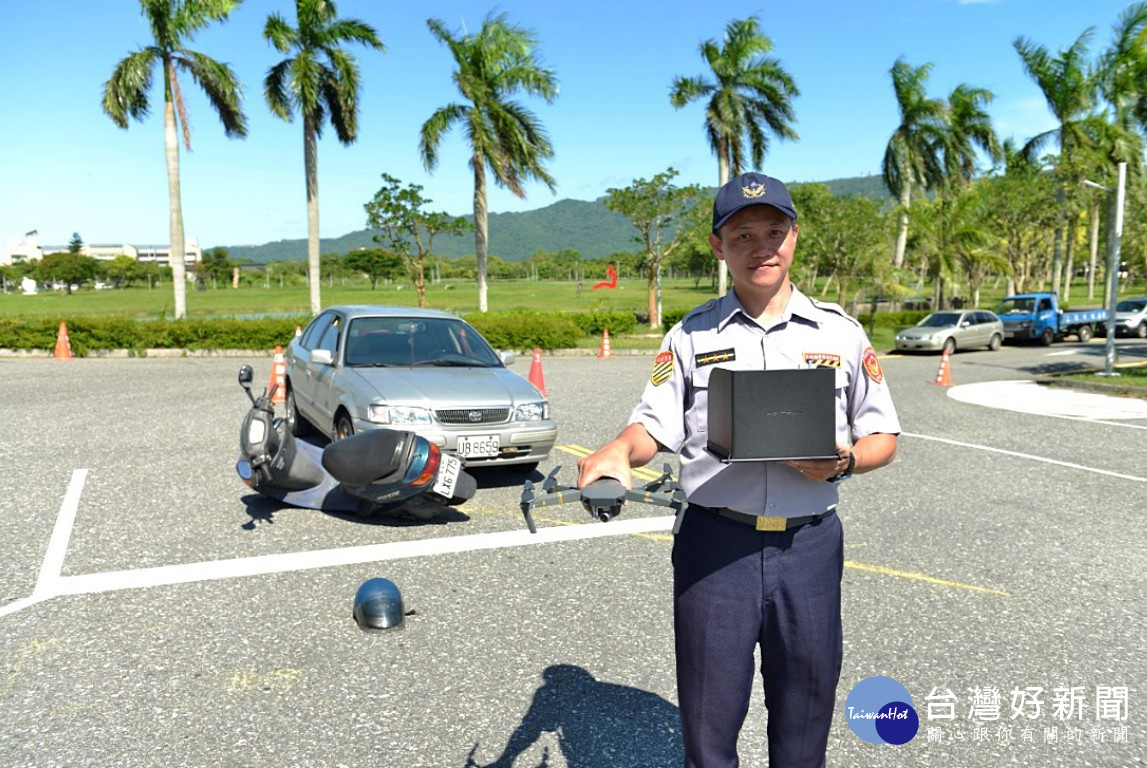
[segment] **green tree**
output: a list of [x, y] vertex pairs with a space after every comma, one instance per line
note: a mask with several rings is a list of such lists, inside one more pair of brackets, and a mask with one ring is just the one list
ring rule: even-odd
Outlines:
[[232, 270], [235, 265], [230, 259], [228, 248], [217, 246], [203, 253], [202, 262], [199, 267], [199, 271], [206, 278], [226, 282], [231, 281]]
[[436, 110], [421, 128], [420, 150], [425, 168], [432, 171], [438, 163], [438, 148], [447, 130], [460, 124], [468, 141], [474, 182], [473, 212], [479, 312], [487, 312], [487, 274], [488, 236], [487, 170], [496, 182], [520, 198], [525, 198], [524, 182], [536, 178], [553, 191], [556, 183], [543, 165], [554, 153], [547, 134], [537, 117], [512, 97], [519, 92], [541, 97], [551, 104], [559, 92], [555, 73], [543, 66], [534, 33], [510, 23], [506, 14], [488, 15], [475, 34], [451, 34], [440, 20], [430, 19], [426, 22], [434, 38], [448, 47], [457, 66], [452, 78], [465, 101], [452, 103]]
[[97, 269], [96, 261], [91, 257], [78, 253], [64, 252], [45, 255], [36, 268], [36, 273], [41, 280], [56, 282], [64, 285], [67, 294], [72, 294], [72, 285], [77, 285], [91, 279], [95, 276]]
[[74, 232], [68, 244], [68, 251], [72, 254], [81, 254], [84, 247], [84, 243], [82, 238], [78, 232]]
[[360, 248], [349, 253], [344, 257], [343, 262], [346, 268], [367, 275], [371, 285], [371, 290], [375, 290], [380, 278], [394, 278], [402, 275], [408, 270], [404, 258], [393, 251], [382, 248]]
[[[836, 197], [825, 184], [804, 184], [793, 186], [794, 203], [800, 213], [800, 244], [802, 255], [800, 262], [811, 267], [802, 267], [800, 277], [810, 293], [819, 272], [827, 276], [825, 287], [834, 281], [837, 287], [836, 302], [842, 305], [851, 298], [851, 291], [854, 281], [859, 280], [862, 285], [878, 285], [877, 274], [887, 263], [888, 231], [880, 203], [869, 198], [857, 196]], [[880, 287], [875, 292], [885, 293]]]
[[883, 180], [889, 191], [899, 202], [899, 224], [892, 263], [897, 269], [903, 265], [908, 235], [912, 193], [915, 188], [928, 189], [939, 185], [945, 177], [943, 160], [940, 150], [944, 143], [947, 130], [947, 109], [942, 99], [928, 98], [924, 87], [933, 67], [930, 62], [914, 68], [900, 57], [890, 70], [893, 88], [900, 114], [900, 122], [889, 140], [882, 163]]
[[[996, 245], [996, 238], [984, 221], [982, 198], [973, 189], [959, 189], [948, 195], [938, 195], [932, 200], [920, 200], [913, 210], [914, 246], [921, 256], [934, 286], [934, 308], [943, 309], [946, 283], [958, 280], [967, 269], [966, 265], [982, 263], [986, 257], [986, 250]], [[995, 267], [1002, 266], [1003, 260], [989, 262]]]
[[457, 236], [463, 234], [470, 226], [464, 218], [451, 216], [443, 212], [427, 212], [422, 209], [432, 201], [421, 196], [421, 185], [409, 184], [403, 189], [399, 180], [383, 172], [384, 184], [376, 193], [372, 201], [365, 204], [368, 226], [382, 231], [371, 238], [376, 242], [387, 245], [406, 260], [416, 287], [420, 307], [426, 307], [425, 286], [425, 261], [431, 250], [434, 237], [438, 234]]
[[1055, 202], [1055, 186], [1049, 172], [1026, 160], [1009, 139], [1003, 144], [1006, 166], [1003, 173], [982, 179], [977, 183], [983, 195], [986, 221], [998, 238], [998, 246], [1008, 265], [1001, 271], [1008, 277], [1007, 294], [1026, 292], [1030, 280], [1045, 269], [1046, 254], [1050, 252], [1052, 243], [1052, 232], [1059, 214]]
[[[1093, 111], [1097, 102], [1097, 80], [1087, 57], [1088, 46], [1094, 30], [1088, 27], [1068, 48], [1053, 56], [1046, 47], [1023, 37], [1014, 38], [1013, 43], [1027, 73], [1040, 89], [1051, 112], [1057, 123], [1057, 127], [1030, 138], [1021, 150], [1029, 160], [1037, 160], [1049, 145], [1057, 144], [1060, 152], [1055, 164], [1059, 182], [1058, 198], [1062, 204], [1082, 180], [1079, 170], [1080, 156], [1092, 149], [1093, 143], [1088, 131], [1088, 123], [1094, 119]], [[1063, 205], [1062, 218], [1057, 224], [1051, 269], [1052, 291], [1059, 294], [1063, 270], [1065, 230], [1072, 230], [1067, 233], [1068, 248], [1073, 244], [1073, 210]]]
[[114, 257], [105, 267], [105, 272], [108, 278], [118, 286], [130, 286], [146, 277], [140, 263], [135, 259], [125, 254], [121, 254]]
[[994, 164], [1003, 160], [1002, 148], [991, 122], [987, 107], [994, 97], [989, 90], [970, 86], [962, 83], [951, 92], [947, 104], [947, 125], [943, 136], [942, 155], [945, 171], [945, 187], [965, 186], [971, 183], [976, 171], [977, 150], [984, 152]]
[[649, 324], [653, 330], [661, 326], [661, 267], [664, 259], [683, 244], [689, 237], [689, 212], [702, 196], [702, 190], [697, 184], [678, 188], [672, 182], [679, 172], [670, 168], [654, 176], [651, 180], [636, 179], [628, 188], [608, 188], [605, 204], [609, 209], [630, 219], [639, 232], [635, 239], [643, 247], [648, 291]]
[[149, 24], [154, 43], [130, 54], [116, 65], [104, 88], [103, 109], [117, 126], [126, 130], [130, 118], [141, 121], [147, 116], [153, 73], [157, 65], [162, 72], [164, 101], [164, 140], [168, 179], [171, 265], [174, 291], [174, 316], [178, 319], [186, 316], [185, 241], [179, 170], [179, 146], [177, 131], [181, 128], [185, 149], [191, 150], [189, 121], [179, 79], [179, 73], [186, 73], [200, 86], [220, 119], [227, 137], [246, 137], [246, 119], [241, 109], [241, 89], [230, 66], [185, 47], [197, 32], [214, 22], [223, 22], [242, 0], [141, 0], [142, 11]]
[[[776, 58], [766, 56], [773, 48], [772, 40], [762, 33], [756, 15], [746, 19], [729, 21], [723, 41], [708, 39], [700, 44], [700, 54], [710, 68], [712, 76], [676, 77], [671, 86], [669, 102], [678, 109], [694, 101], [706, 100], [705, 127], [710, 146], [718, 160], [718, 184], [723, 185], [731, 178], [746, 170], [746, 155], [755, 169], [761, 168], [768, 149], [768, 131], [783, 139], [800, 139], [792, 125], [796, 117], [791, 103], [800, 93], [795, 81]], [[718, 291], [721, 296], [727, 291], [727, 270], [724, 261], [718, 261]]]
[[338, 18], [334, 0], [295, 0], [298, 28], [291, 27], [281, 15], [273, 13], [267, 19], [262, 36], [281, 54], [293, 54], [272, 67], [264, 78], [264, 97], [272, 113], [290, 123], [296, 110], [302, 115], [308, 232], [308, 265], [311, 311], [317, 315], [321, 310], [321, 256], [320, 252], [317, 142], [328, 119], [342, 145], [349, 145], [356, 140], [360, 80], [357, 60], [343, 46], [347, 43], [357, 43], [382, 51], [386, 50], [373, 27], [357, 19]]

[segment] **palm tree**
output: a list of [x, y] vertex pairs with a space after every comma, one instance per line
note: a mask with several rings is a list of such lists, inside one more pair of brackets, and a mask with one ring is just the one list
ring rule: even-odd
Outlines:
[[466, 103], [452, 103], [436, 110], [421, 128], [420, 150], [425, 168], [432, 171], [437, 165], [439, 145], [445, 133], [456, 124], [463, 127], [471, 152], [470, 163], [474, 178], [473, 204], [479, 309], [487, 312], [487, 252], [488, 248], [487, 169], [496, 182], [520, 198], [525, 198], [524, 181], [539, 179], [553, 192], [556, 183], [542, 164], [554, 154], [549, 138], [535, 115], [510, 97], [521, 91], [551, 103], [559, 91], [555, 74], [542, 65], [533, 32], [511, 24], [505, 13], [486, 17], [476, 34], [451, 34], [437, 18], [426, 21], [433, 36], [448, 47], [458, 67], [452, 77]]
[[960, 84], [950, 94], [947, 104], [947, 127], [942, 151], [948, 187], [957, 184], [962, 186], [971, 182], [976, 170], [976, 149], [985, 152], [994, 164], [1003, 161], [1002, 147], [992, 126], [986, 107], [993, 99], [993, 94], [988, 90]]
[[[1030, 138], [1021, 151], [1030, 159], [1036, 159], [1049, 144], [1058, 144], [1060, 152], [1056, 165], [1060, 178], [1059, 201], [1064, 202], [1068, 189], [1079, 185], [1077, 154], [1089, 152], [1092, 143], [1088, 133], [1089, 122], [1094, 119], [1092, 113], [1097, 101], [1097, 80], [1087, 59], [1087, 48], [1094, 30], [1087, 28], [1070, 47], [1053, 56], [1046, 47], [1022, 37], [1015, 38], [1013, 44], [1023, 63], [1025, 70], [1042, 91], [1050, 111], [1058, 123], [1057, 127]], [[1059, 293], [1062, 275], [1064, 227], [1074, 220], [1072, 213], [1065, 209], [1061, 222], [1057, 226], [1052, 266], [1052, 292]], [[1073, 246], [1070, 236], [1068, 246]]]
[[165, 147], [169, 194], [170, 254], [174, 293], [174, 318], [186, 317], [185, 240], [180, 188], [178, 128], [182, 130], [185, 147], [190, 151], [190, 127], [178, 75], [185, 72], [201, 87], [221, 121], [226, 135], [233, 138], [246, 136], [246, 119], [241, 110], [241, 88], [229, 66], [183, 46], [212, 21], [223, 22], [242, 0], [141, 0], [142, 11], [150, 26], [154, 44], [140, 49], [119, 62], [104, 87], [103, 110], [117, 126], [127, 130], [130, 118], [141, 122], [149, 112], [148, 96], [155, 66], [160, 65], [163, 77]]
[[359, 43], [381, 51], [386, 50], [372, 27], [357, 19], [339, 19], [333, 0], [296, 0], [297, 29], [292, 27], [277, 13], [270, 14], [265, 25], [263, 35], [280, 54], [295, 54], [273, 66], [264, 79], [264, 98], [273, 114], [290, 122], [296, 109], [302, 114], [308, 227], [308, 267], [311, 309], [313, 315], [321, 311], [320, 284], [321, 273], [317, 165], [317, 140], [321, 137], [324, 121], [329, 120], [342, 144], [348, 145], [356, 141], [359, 85], [359, 69], [356, 59], [341, 46], [348, 42]]
[[914, 187], [929, 188], [941, 184], [946, 175], [942, 151], [948, 130], [947, 105], [941, 100], [928, 98], [925, 92], [925, 85], [932, 68], [931, 62], [914, 68], [900, 57], [890, 70], [893, 87], [900, 113], [900, 122], [889, 140], [882, 164], [883, 179], [888, 189], [899, 201], [899, 218], [893, 265], [898, 268], [902, 266], [907, 242], [911, 196]]
[[[700, 44], [700, 53], [712, 71], [713, 79], [702, 76], [675, 78], [671, 86], [670, 103], [679, 109], [692, 102], [706, 99], [705, 128], [710, 145], [718, 160], [719, 186], [745, 170], [746, 146], [753, 168], [761, 169], [768, 149], [767, 129], [782, 139], [800, 139], [791, 124], [796, 119], [791, 100], [800, 95], [795, 81], [776, 59], [765, 55], [773, 49], [772, 41], [761, 32], [758, 18], [753, 16], [727, 23], [724, 41], [709, 39]], [[727, 267], [723, 260], [718, 265], [718, 291], [721, 296], [727, 291]]]

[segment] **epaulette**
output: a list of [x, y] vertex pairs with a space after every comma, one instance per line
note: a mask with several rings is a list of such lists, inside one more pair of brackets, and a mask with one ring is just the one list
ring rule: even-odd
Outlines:
[[693, 308], [682, 317], [682, 322], [695, 315], [714, 309], [717, 304], [717, 299], [710, 299], [703, 304]]
[[858, 327], [863, 328], [859, 321], [848, 313], [839, 305], [835, 303], [819, 301], [811, 297], [808, 297], [811, 304], [817, 308], [840, 316], [850, 321]]

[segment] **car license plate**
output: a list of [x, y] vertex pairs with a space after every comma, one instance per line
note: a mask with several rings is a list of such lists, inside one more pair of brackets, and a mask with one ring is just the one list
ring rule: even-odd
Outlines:
[[444, 498], [449, 499], [453, 497], [455, 488], [461, 468], [461, 461], [456, 457], [443, 453], [433, 487], [432, 492]]
[[456, 454], [465, 458], [493, 457], [498, 455], [500, 441], [498, 435], [464, 435], [458, 437]]

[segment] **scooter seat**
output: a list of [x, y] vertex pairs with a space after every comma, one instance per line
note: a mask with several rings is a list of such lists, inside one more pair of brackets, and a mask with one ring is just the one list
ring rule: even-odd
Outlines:
[[388, 477], [398, 470], [403, 471], [409, 444], [414, 435], [410, 432], [386, 429], [378, 429], [361, 432], [330, 444], [323, 450], [322, 465], [339, 482], [349, 486], [364, 486]]

